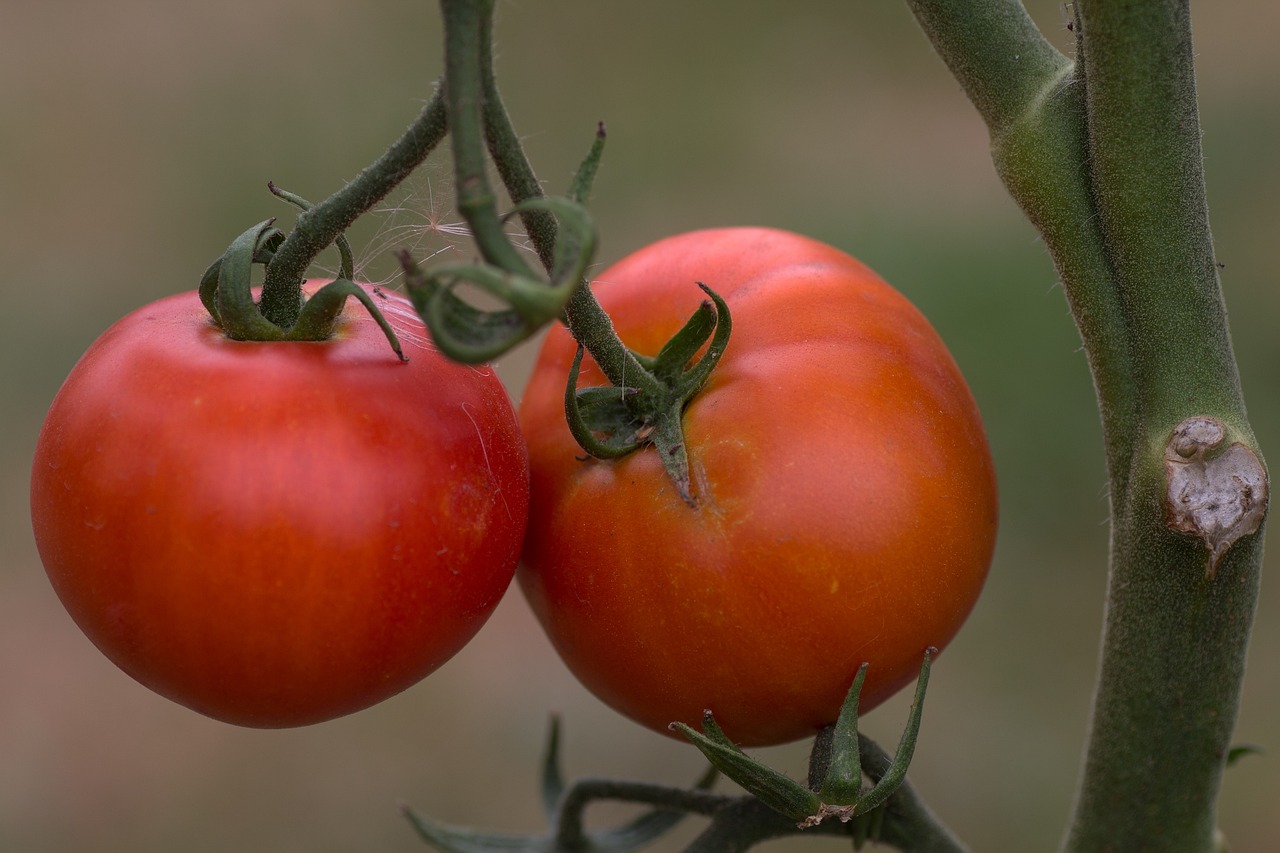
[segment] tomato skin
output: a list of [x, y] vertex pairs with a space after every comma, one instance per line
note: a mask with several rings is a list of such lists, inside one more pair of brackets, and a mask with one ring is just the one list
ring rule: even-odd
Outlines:
[[[977, 407], [955, 363], [930, 325], [908, 301], [855, 259], [809, 238], [769, 229], [729, 228], [681, 234], [642, 249], [601, 273], [592, 287], [626, 344], [640, 353], [655, 354], [704, 298], [694, 281], [705, 282], [730, 306], [734, 329], [723, 360], [684, 415], [685, 435], [699, 507], [691, 510], [677, 495], [652, 447], [615, 461], [585, 460], [564, 423], [562, 396], [575, 345], [564, 328], [553, 329], [541, 351], [519, 409], [531, 463], [531, 519], [518, 580], [559, 654], [584, 685], [610, 706], [642, 724], [665, 733], [673, 720], [696, 726], [708, 708], [731, 738], [746, 745], [776, 744], [806, 737], [834, 720], [859, 664], [871, 663], [859, 705], [866, 712], [916, 678], [926, 647], [943, 648], [966, 619], [984, 583], [998, 526], [994, 469]], [[593, 361], [585, 358], [579, 387], [608, 384]]]
[[321, 343], [233, 342], [214, 326], [194, 292], [161, 299], [123, 318], [94, 343], [77, 364], [52, 404], [36, 448], [31, 495], [33, 527], [42, 561], [59, 598], [88, 637], [125, 672], [162, 695], [215, 719], [256, 728], [302, 726], [361, 710], [411, 686], [450, 658], [482, 626], [512, 579], [527, 519], [527, 459], [512, 405], [493, 371], [454, 364], [435, 351], [408, 302], [393, 294], [380, 301], [410, 360], [401, 364], [365, 309], [350, 299], [336, 337]]

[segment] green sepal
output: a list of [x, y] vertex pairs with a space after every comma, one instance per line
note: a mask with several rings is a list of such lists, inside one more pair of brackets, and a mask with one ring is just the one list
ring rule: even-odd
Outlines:
[[874, 785], [857, 800], [855, 815], [865, 814], [885, 803], [898, 789], [905, 779], [909, 765], [912, 759], [919, 731], [932, 658], [938, 651], [931, 647], [925, 650], [923, 660], [907, 722], [891, 763], [882, 776], [874, 781]]
[[[322, 341], [330, 337], [348, 296], [357, 298], [378, 324], [399, 359], [407, 361], [394, 330], [365, 290], [345, 276], [322, 287], [305, 302], [296, 322], [289, 330], [282, 329], [263, 316], [259, 306], [254, 300], [251, 281], [253, 264], [268, 262], [285, 238], [284, 233], [273, 225], [275, 219], [269, 219], [247, 230], [233, 241], [227, 251], [208, 268], [202, 277], [198, 292], [200, 300], [213, 319], [231, 339], [249, 341]], [[297, 204], [306, 205], [305, 201], [269, 185], [275, 193]], [[344, 271], [350, 266], [344, 258]]]
[[349, 279], [337, 279], [320, 288], [305, 303], [295, 325], [285, 336], [285, 340], [300, 341], [318, 341], [327, 339], [332, 333], [348, 297], [354, 297], [365, 307], [383, 332], [400, 361], [408, 361], [394, 330], [367, 291]]
[[554, 839], [548, 837], [510, 834], [486, 833], [464, 828], [451, 827], [428, 818], [403, 805], [401, 810], [420, 837], [430, 845], [444, 853], [499, 853], [506, 850], [515, 853], [557, 853]]
[[705, 736], [727, 748], [742, 752], [741, 748], [730, 739], [715, 719], [713, 713], [709, 710], [705, 710], [701, 721], [702, 731]]
[[[218, 304], [219, 279], [225, 255], [218, 258], [207, 268], [200, 281], [198, 292], [201, 302], [217, 324], [222, 325]], [[274, 252], [285, 239], [285, 233], [279, 229], [273, 228], [261, 239], [251, 262], [258, 264], [268, 264], [274, 256]]]
[[670, 727], [685, 736], [718, 770], [766, 805], [783, 815], [798, 822], [815, 815], [822, 803], [815, 793], [789, 777], [752, 759], [719, 732], [717, 736], [709, 736], [677, 721]]
[[864, 662], [859, 668], [845, 699], [830, 740], [826, 774], [819, 789], [822, 802], [833, 805], [852, 805], [858, 802], [862, 791], [862, 772], [858, 738], [858, 718], [859, 698], [869, 665]]
[[560, 721], [558, 715], [552, 715], [550, 722], [542, 769], [540, 791], [544, 813], [549, 823], [554, 823], [559, 805], [565, 789], [565, 784], [560, 762]]
[[[637, 427], [625, 402], [628, 393], [634, 393], [634, 389], [621, 389], [611, 386], [598, 386], [578, 391], [577, 386], [584, 350], [579, 344], [569, 371], [564, 398], [566, 420], [571, 433], [581, 448], [593, 457], [603, 459], [621, 458], [642, 446], [642, 441], [636, 439]], [[598, 438], [596, 432], [604, 433], [604, 438]]]
[[1264, 748], [1258, 745], [1252, 744], [1240, 744], [1231, 747], [1226, 754], [1225, 767], [1232, 767], [1242, 758], [1249, 755], [1261, 755], [1265, 753]]
[[217, 272], [213, 292], [206, 301], [207, 286], [202, 281], [201, 300], [229, 337], [236, 340], [270, 341], [284, 339], [285, 331], [269, 321], [261, 314], [253, 298], [251, 281], [252, 265], [259, 249], [283, 239], [283, 233], [273, 227], [274, 217], [247, 230], [234, 240], [222, 257]]
[[[560, 222], [550, 283], [483, 264], [452, 265], [425, 273], [405, 251], [400, 254], [408, 294], [440, 349], [453, 360], [465, 363], [490, 361], [538, 332], [546, 324], [562, 315], [566, 303], [583, 280], [594, 253], [596, 242], [595, 229], [585, 208], [565, 199], [541, 198], [524, 202], [515, 208], [515, 213], [537, 209], [550, 210]], [[490, 310], [479, 309], [455, 294], [455, 288], [466, 283], [482, 290], [506, 307]]]
[[[594, 431], [613, 433], [621, 431], [618, 427], [631, 417], [625, 406], [625, 398], [638, 393], [638, 389], [628, 388], [621, 389], [611, 386], [596, 386], [577, 390], [574, 395], [581, 418], [586, 427]], [[575, 356], [575, 362], [580, 362], [580, 358]]]
[[663, 346], [653, 359], [650, 369], [658, 380], [669, 386], [674, 386], [684, 375], [689, 363], [710, 337], [717, 324], [717, 316], [715, 306], [709, 301], [703, 301], [681, 329], [669, 340]]
[[599, 122], [592, 146], [576, 172], [570, 186], [568, 194], [569, 199], [581, 205], [585, 205], [589, 196], [602, 156], [606, 140], [606, 134], [604, 122]]
[[509, 216], [532, 210], [544, 210], [553, 214], [559, 223], [553, 256], [554, 260], [549, 275], [553, 288], [564, 291], [564, 297], [554, 315], [548, 316], [548, 320], [558, 316], [569, 296], [584, 279], [587, 270], [593, 260], [598, 240], [594, 222], [586, 207], [568, 198], [539, 197], [525, 200], [517, 205]]
[[726, 302], [715, 291], [699, 281], [698, 285], [711, 300], [715, 308], [715, 330], [706, 352], [700, 360], [682, 376], [680, 389], [680, 395], [685, 405], [703, 387], [726, 350], [732, 329], [732, 319]]
[[[704, 385], [726, 349], [732, 326], [728, 306], [722, 298], [703, 283], [697, 285], [709, 296], [654, 357], [635, 356], [643, 369], [649, 372], [663, 392], [648, 398], [637, 389], [602, 386], [578, 390], [577, 386], [583, 349], [580, 344], [566, 381], [565, 412], [571, 434], [586, 454], [603, 459], [618, 459], [648, 444], [653, 444], [673, 485], [686, 505], [696, 506], [682, 420], [683, 410]], [[690, 367], [689, 363], [705, 344], [707, 352]]]

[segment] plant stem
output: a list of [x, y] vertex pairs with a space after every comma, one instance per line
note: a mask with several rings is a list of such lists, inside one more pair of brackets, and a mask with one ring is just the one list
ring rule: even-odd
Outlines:
[[586, 778], [577, 780], [566, 791], [557, 811], [555, 833], [558, 850], [580, 850], [586, 845], [585, 810], [590, 803], [606, 800], [643, 804], [671, 812], [712, 815], [736, 799], [702, 789], [682, 789], [644, 783], [605, 779]]
[[1077, 59], [1073, 64], [1046, 43], [1016, 0], [907, 0], [926, 31], [989, 125], [995, 163], [1010, 192], [1045, 236], [1089, 356], [1104, 426], [1112, 513], [1111, 582], [1090, 742], [1067, 845], [1069, 850], [1212, 849], [1214, 806], [1236, 711], [1261, 562], [1261, 535], [1247, 536], [1231, 548], [1216, 580], [1206, 571], [1207, 553], [1201, 543], [1166, 527], [1164, 448], [1176, 425], [1195, 415], [1224, 423], [1231, 441], [1256, 449], [1245, 415], [1213, 256], [1205, 200], [1187, 0], [1079, 1]]
[[[611, 320], [598, 303], [588, 283], [576, 289], [565, 308], [565, 322], [573, 336], [591, 355], [610, 382], [619, 387], [634, 387], [655, 394], [659, 391], [656, 382], [618, 337]], [[478, 47], [482, 57], [484, 96], [484, 127], [490, 153], [513, 204], [543, 196], [541, 186], [523, 150], [498, 91], [492, 68], [491, 37], [486, 35]], [[533, 210], [523, 221], [530, 238], [544, 266], [551, 269], [558, 228], [553, 217]]]
[[[481, 70], [484, 95], [483, 120], [487, 145], [501, 180], [514, 204], [543, 196], [541, 186], [526, 156], [497, 87], [492, 48], [492, 20], [482, 33], [481, 52]], [[531, 209], [521, 213], [521, 220], [544, 267], [549, 273], [552, 269], [558, 228], [555, 217], [547, 210]]]
[[485, 93], [482, 59], [486, 54], [493, 11], [493, 0], [441, 0], [445, 28], [445, 93], [452, 138], [455, 169], [455, 188], [458, 210], [466, 221], [482, 255], [487, 262], [514, 274], [532, 278], [532, 271], [507, 237], [486, 174], [487, 163], [483, 116]]
[[1133, 350], [1138, 412], [1129, 485], [1113, 513], [1112, 570], [1101, 667], [1088, 752], [1067, 849], [1212, 849], [1216, 798], [1236, 716], [1262, 558], [1262, 535], [1249, 536], [1233, 548], [1216, 579], [1205, 575], [1205, 552], [1196, 542], [1167, 530], [1163, 516], [1164, 477], [1158, 454], [1175, 426], [1188, 416], [1212, 416], [1226, 424], [1235, 441], [1257, 447], [1246, 418], [1214, 259], [1205, 198], [1188, 3], [1182, 0], [1121, 4], [1085, 0], [1080, 6], [1093, 187], [1110, 259], [1124, 303]]
[[[559, 808], [556, 831], [557, 849], [578, 850], [585, 843], [584, 811], [593, 801], [610, 800], [647, 805], [657, 809], [701, 815], [711, 819], [710, 825], [686, 848], [685, 853], [726, 853], [745, 850], [768, 839], [797, 835], [852, 836], [855, 825], [832, 819], [801, 831], [793, 821], [753, 797], [717, 794], [701, 789], [686, 790], [657, 785], [602, 779], [577, 780], [566, 792]], [[965, 853], [966, 849], [931, 813], [908, 784], [903, 784], [887, 805], [877, 837], [881, 842], [914, 853]], [[862, 738], [862, 747], [868, 758], [868, 772], [884, 774], [892, 759], [870, 740]]]
[[296, 322], [302, 304], [300, 287], [309, 265], [357, 219], [384, 198], [416, 168], [442, 140], [447, 130], [447, 122], [442, 95], [438, 90], [406, 132], [380, 157], [349, 183], [329, 197], [298, 216], [295, 226], [278, 250], [266, 270], [260, 307], [265, 317], [286, 330]]

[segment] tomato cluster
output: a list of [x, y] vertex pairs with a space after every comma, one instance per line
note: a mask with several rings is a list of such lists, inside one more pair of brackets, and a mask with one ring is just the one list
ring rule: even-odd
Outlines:
[[[997, 528], [994, 472], [979, 415], [963, 379], [936, 333], [908, 301], [855, 259], [808, 238], [769, 229], [725, 229], [680, 235], [645, 248], [600, 275], [593, 288], [624, 343], [639, 353], [655, 354], [699, 305], [702, 281], [726, 300], [734, 322], [728, 350], [683, 417], [696, 506], [681, 499], [652, 447], [613, 461], [584, 459], [565, 422], [565, 382], [577, 346], [563, 327], [550, 331], [517, 414], [491, 371], [453, 364], [434, 351], [405, 301], [393, 296], [384, 304], [410, 359], [398, 362], [372, 319], [351, 308], [331, 341], [253, 343], [232, 341], [210, 322], [195, 293], [158, 301], [122, 319], [88, 350], [53, 403], [37, 448], [32, 485], [32, 521], [47, 573], [70, 614], [95, 644], [130, 675], [165, 696], [218, 719], [251, 726], [301, 726], [364, 708], [410, 686], [449, 658], [479, 629], [517, 571], [528, 600], [560, 655], [586, 686], [619, 711], [653, 729], [697, 721], [709, 707], [730, 737], [749, 745], [799, 739], [832, 722], [859, 664], [871, 662], [861, 706], [872, 707], [914, 678], [926, 647], [944, 647], [965, 620], [983, 584]], [[598, 366], [586, 359], [579, 384], [604, 384]]]

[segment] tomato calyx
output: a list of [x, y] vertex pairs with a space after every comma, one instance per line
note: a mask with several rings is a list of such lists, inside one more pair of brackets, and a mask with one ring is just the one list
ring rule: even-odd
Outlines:
[[[890, 760], [874, 742], [857, 731], [859, 697], [869, 664], [863, 663], [857, 672], [836, 722], [819, 732], [811, 752], [808, 785], [804, 785], [748, 756], [721, 729], [710, 710], [704, 713], [701, 733], [679, 721], [670, 727], [685, 736], [721, 772], [771, 808], [790, 819], [801, 829], [814, 827], [833, 817], [843, 823], [872, 814], [896, 794], [904, 782], [917, 740], [932, 659], [938, 650], [926, 648], [908, 720], [895, 755]], [[864, 774], [872, 781], [870, 787], [863, 787]], [[864, 752], [872, 759], [864, 764]]]
[[[545, 325], [562, 316], [566, 303], [585, 280], [585, 273], [594, 256], [597, 240], [595, 226], [585, 206], [567, 198], [539, 197], [520, 202], [501, 221], [539, 211], [552, 214], [558, 222], [548, 282], [542, 280], [523, 262], [457, 264], [426, 271], [419, 267], [406, 249], [398, 253], [409, 298], [442, 351], [456, 362], [475, 363], [489, 361], [537, 333]], [[484, 310], [456, 294], [462, 285], [474, 286], [505, 307]]]
[[[950, 833], [939, 824], [905, 778], [917, 738], [930, 663], [937, 650], [930, 648], [925, 653], [906, 730], [893, 757], [871, 739], [857, 732], [858, 696], [868, 665], [861, 666], [837, 721], [816, 734], [810, 756], [807, 786], [750, 759], [718, 726], [710, 711], [704, 716], [702, 732], [679, 726], [712, 763], [709, 770], [692, 789], [600, 778], [584, 778], [566, 786], [559, 762], [559, 723], [553, 717], [541, 774], [541, 798], [551, 831], [542, 835], [514, 835], [446, 825], [402, 805], [402, 811], [422, 839], [446, 853], [478, 853], [503, 850], [545, 851], [588, 850], [604, 853], [630, 853], [649, 844], [675, 826], [685, 814], [699, 814], [711, 822], [688, 849], [744, 849], [759, 841], [795, 834], [852, 837], [855, 850], [868, 841], [881, 841], [902, 849], [960, 850]], [[623, 826], [604, 830], [587, 830], [582, 820], [587, 806], [604, 799], [646, 806], [648, 810]], [[745, 788], [746, 795], [716, 793], [710, 789], [721, 772]]]
[[[260, 303], [254, 300], [251, 281], [253, 264], [268, 265], [287, 235], [274, 225], [274, 217], [249, 228], [234, 240], [224, 254], [211, 264], [202, 277], [198, 292], [202, 303], [213, 319], [232, 340], [248, 341], [324, 341], [333, 335], [348, 296], [354, 297], [372, 314], [399, 360], [407, 361], [395, 332], [366, 290], [355, 283], [351, 250], [345, 239], [340, 236], [336, 242], [342, 257], [339, 277], [318, 290], [303, 302], [292, 325], [285, 329], [268, 318]], [[312, 206], [300, 197], [269, 184], [269, 188], [273, 193], [305, 211]], [[299, 288], [298, 299], [304, 299]]]
[[[628, 853], [648, 845], [677, 825], [686, 813], [671, 809], [664, 801], [664, 795], [684, 795], [684, 799], [719, 804], [725, 799], [709, 791], [719, 773], [711, 767], [688, 792], [646, 785], [591, 778], [578, 780], [571, 785], [565, 785], [559, 756], [560, 734], [559, 719], [552, 717], [541, 775], [541, 801], [551, 832], [545, 835], [521, 835], [487, 832], [441, 824], [404, 805], [401, 810], [422, 839], [445, 853], [473, 853], [508, 850], [547, 851], [589, 850], [598, 853]], [[650, 809], [618, 828], [588, 831], [584, 823], [586, 806], [598, 800], [605, 799], [645, 801], [646, 795], [653, 801]]]
[[[682, 420], [684, 409], [705, 384], [728, 346], [732, 325], [726, 301], [703, 283], [697, 283], [710, 299], [704, 300], [685, 324], [653, 357], [631, 352], [646, 374], [638, 385], [577, 387], [585, 347], [579, 344], [568, 377], [565, 394], [565, 411], [571, 434], [586, 453], [598, 459], [618, 459], [649, 444], [654, 445], [668, 475], [684, 502], [696, 507]], [[693, 361], [705, 344], [706, 352]]]

